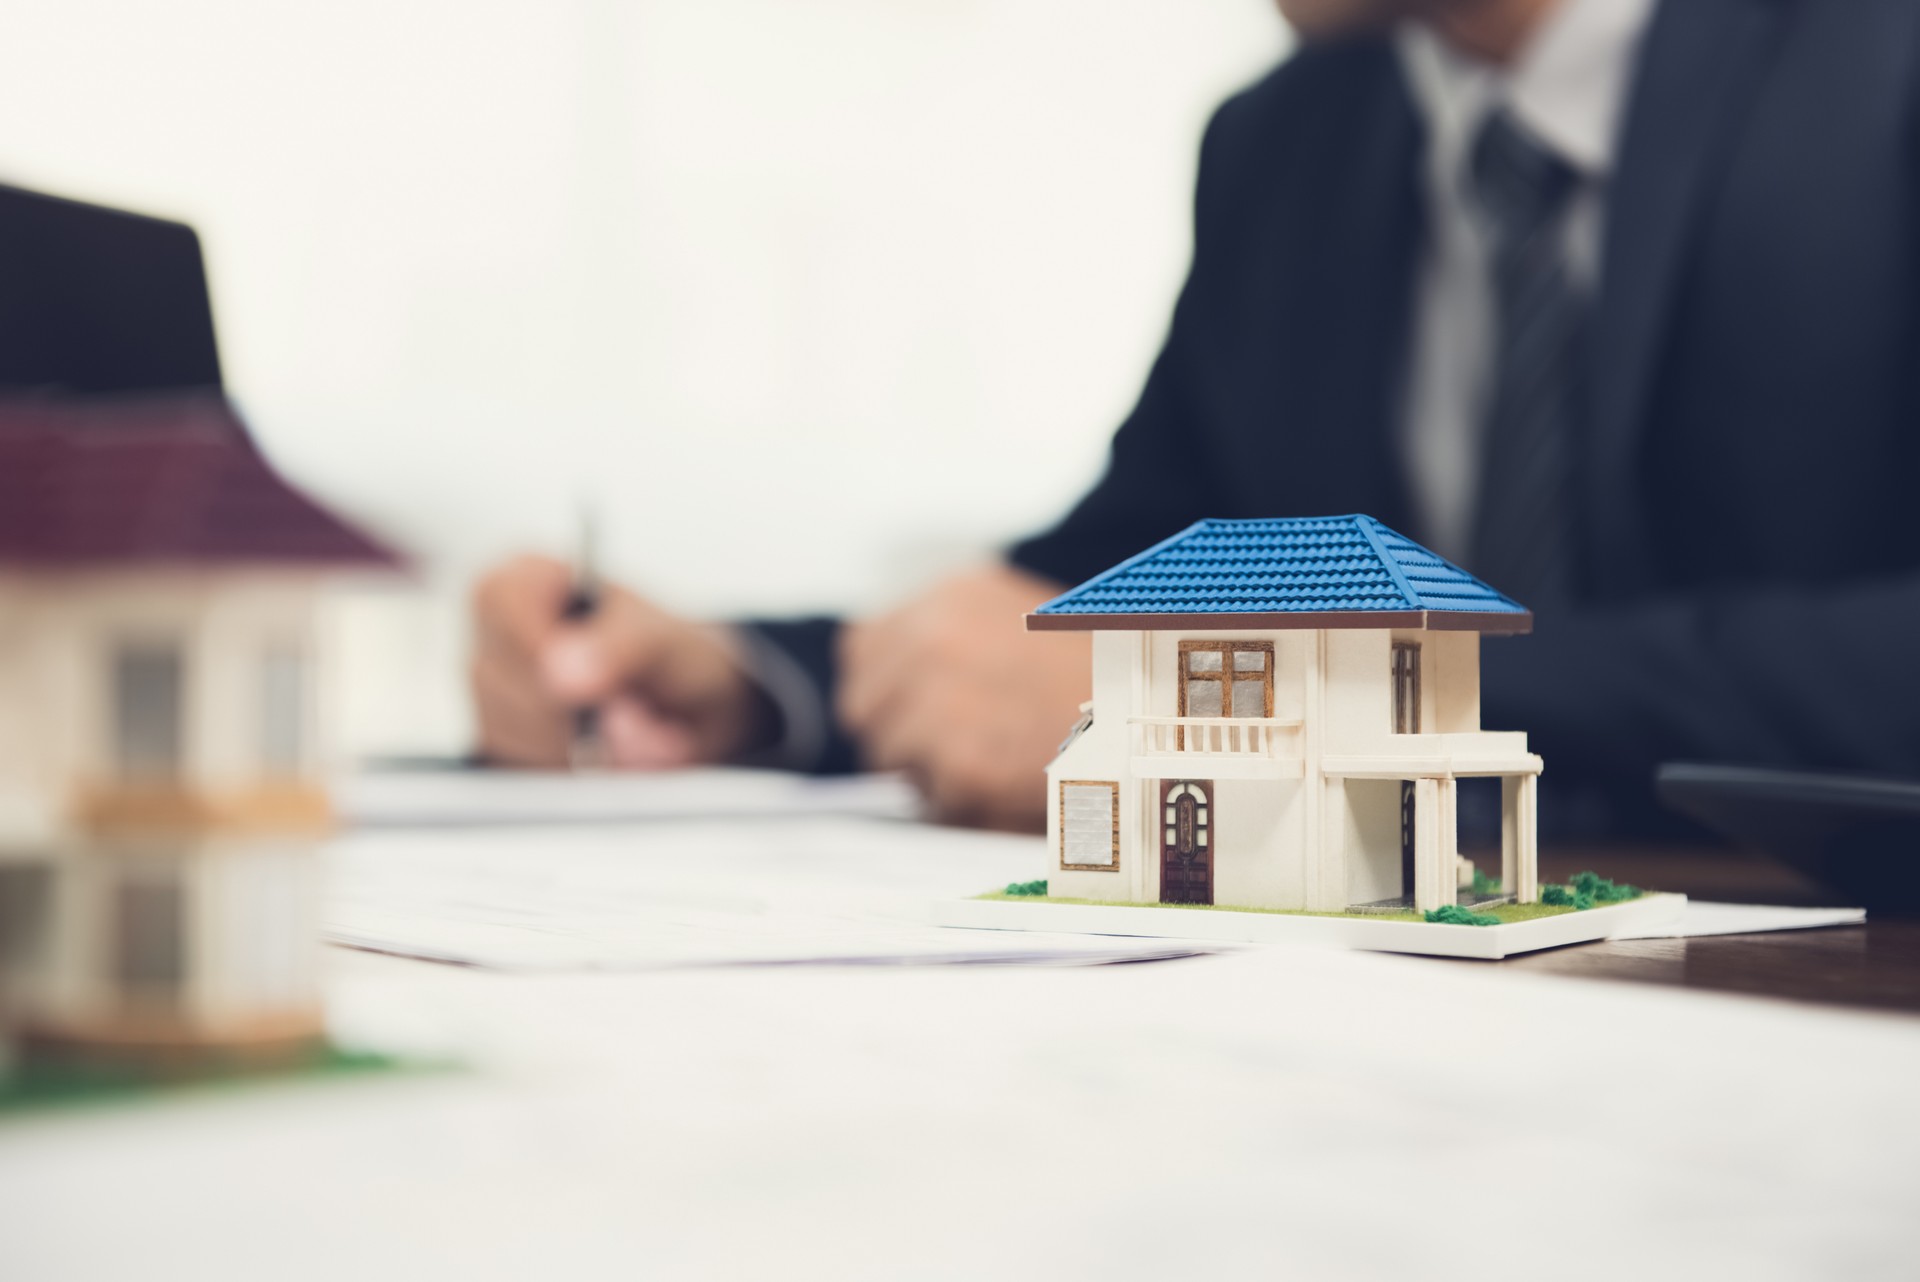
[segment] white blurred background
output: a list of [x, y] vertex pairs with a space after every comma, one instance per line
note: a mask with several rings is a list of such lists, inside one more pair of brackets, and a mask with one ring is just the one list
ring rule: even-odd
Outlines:
[[1156, 348], [1185, 263], [1196, 142], [1211, 106], [1274, 60], [1286, 40], [1270, 0], [335, 0], [325, 5], [232, 0], [39, 0], [9, 5], [0, 71], [0, 178], [190, 221], [203, 234], [229, 384], [273, 457], [294, 477], [418, 556], [414, 585], [354, 602], [342, 618], [347, 747], [358, 753], [459, 751], [466, 745], [464, 583], [491, 559], [524, 547], [569, 552], [580, 503], [599, 509], [607, 569], [683, 610], [701, 613], [873, 608], [1049, 519], [1088, 483]]

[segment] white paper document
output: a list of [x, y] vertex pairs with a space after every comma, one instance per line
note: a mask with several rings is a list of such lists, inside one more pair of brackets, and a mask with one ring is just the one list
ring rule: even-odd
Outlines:
[[1865, 922], [1866, 914], [1863, 908], [1817, 908], [1786, 906], [1734, 904], [1689, 900], [1675, 922], [1628, 929], [1612, 934], [1612, 939], [1682, 938], [1755, 933], [1857, 924]]
[[[324, 923], [329, 941], [363, 950], [488, 969], [545, 972], [642, 970], [733, 965], [1055, 963], [1141, 960], [1234, 948], [1236, 944], [1078, 933], [947, 929], [932, 925], [935, 904], [971, 897], [1045, 870], [1045, 844], [1038, 838], [966, 831], [886, 820], [816, 815], [725, 819], [658, 819], [626, 823], [370, 829], [343, 836], [330, 847], [331, 889]], [[1669, 938], [1824, 926], [1860, 921], [1862, 911], [1690, 903], [1678, 923], [1622, 931], [1616, 938]]]
[[911, 787], [897, 775], [879, 775], [815, 778], [782, 771], [733, 768], [704, 768], [661, 772], [555, 772], [466, 769], [369, 772], [351, 776], [334, 785], [334, 802], [344, 822], [351, 827], [461, 827], [507, 825], [595, 824], [704, 817], [740, 819], [805, 815], [852, 815], [871, 818], [911, 819], [920, 809]]
[[326, 1282], [359, 1277], [518, 1282], [530, 1277], [694, 1280], [1096, 1282], [1737, 1278], [1744, 1282], [1911, 1279], [1913, 1207], [1920, 1204], [1920, 1020], [1344, 952], [1271, 948], [1162, 965], [1016, 971], [1005, 968], [705, 970], [629, 975], [487, 975], [334, 951], [329, 1006], [336, 1039], [460, 1068], [330, 1084], [193, 1092], [168, 1103], [20, 1119], [0, 1145], [0, 1278]]
[[[1920, 1020], [1327, 950], [1270, 946], [1162, 965], [1022, 968], [913, 962], [1129, 960], [1180, 942], [947, 930], [924, 924], [925, 905], [1035, 876], [1046, 866], [1042, 840], [817, 815], [798, 819], [351, 832], [331, 846], [330, 936], [365, 948], [466, 963], [424, 967], [337, 948], [329, 953], [329, 1020], [335, 1040], [459, 1070], [191, 1093], [162, 1104], [26, 1119], [0, 1144], [0, 1277], [337, 1280], [343, 1277], [582, 1278], [1060, 1279], [1649, 1277], [1910, 1278], [1912, 1208], [1920, 1202]], [[1713, 924], [1789, 921], [1776, 911], [1706, 904], [1693, 929]]]
[[883, 821], [817, 817], [777, 821], [661, 821], [620, 826], [365, 832], [344, 837], [332, 845], [325, 936], [335, 944], [424, 960], [513, 971], [622, 971], [729, 965], [1081, 964], [1185, 956], [1219, 946], [1092, 935], [945, 930], [928, 920], [933, 901], [972, 895], [1030, 876], [1040, 861], [1040, 840]]

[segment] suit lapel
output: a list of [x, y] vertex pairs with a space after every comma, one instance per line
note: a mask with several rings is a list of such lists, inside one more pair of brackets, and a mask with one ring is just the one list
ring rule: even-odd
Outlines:
[[1649, 553], [1644, 525], [1619, 496], [1635, 492], [1633, 466], [1671, 305], [1694, 218], [1729, 152], [1729, 136], [1772, 48], [1779, 7], [1773, 0], [1664, 0], [1645, 38], [1608, 201], [1601, 288], [1591, 334], [1591, 418], [1582, 460], [1584, 506], [1594, 540], [1597, 585], [1603, 590], [1636, 579]]

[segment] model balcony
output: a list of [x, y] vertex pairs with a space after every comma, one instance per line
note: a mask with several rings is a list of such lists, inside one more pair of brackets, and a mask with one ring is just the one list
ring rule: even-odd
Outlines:
[[1302, 772], [1300, 720], [1286, 718], [1129, 716], [1132, 770], [1137, 778], [1184, 778], [1189, 777], [1267, 779], [1299, 777]]
[[[1301, 777], [1303, 770], [1302, 724], [1298, 719], [1129, 716], [1131, 771], [1138, 778], [1280, 779]], [[1320, 762], [1329, 777], [1396, 779], [1514, 776], [1540, 773], [1540, 758], [1529, 752], [1524, 732], [1477, 732], [1388, 734], [1355, 746], [1328, 744]]]
[[169, 836], [235, 834], [301, 836], [325, 833], [334, 826], [330, 800], [324, 787], [294, 779], [257, 782], [224, 788], [201, 788], [174, 781], [114, 781], [78, 788], [68, 808], [68, 818], [77, 830], [98, 837], [165, 834]]

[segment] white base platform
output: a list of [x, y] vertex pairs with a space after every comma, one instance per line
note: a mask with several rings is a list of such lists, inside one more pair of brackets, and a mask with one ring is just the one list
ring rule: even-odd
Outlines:
[[1293, 944], [1495, 960], [1530, 951], [1604, 939], [1629, 930], [1642, 931], [1677, 920], [1687, 901], [1683, 894], [1654, 894], [1630, 901], [1525, 921], [1491, 926], [1467, 926], [1373, 919], [1359, 916], [1320, 916], [1138, 905], [1097, 905], [990, 899], [948, 900], [934, 905], [933, 922], [943, 926], [976, 929], [1059, 932], [1223, 942]]

